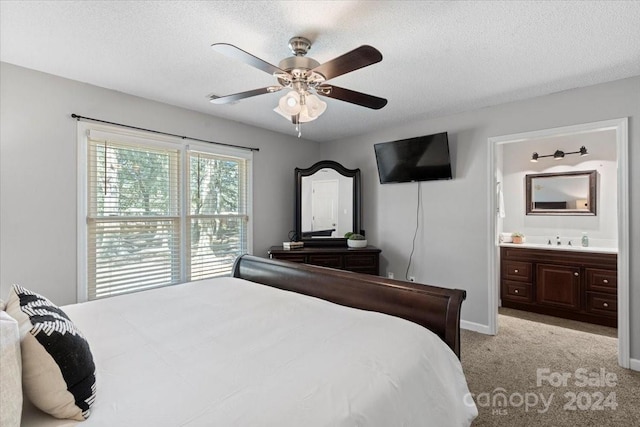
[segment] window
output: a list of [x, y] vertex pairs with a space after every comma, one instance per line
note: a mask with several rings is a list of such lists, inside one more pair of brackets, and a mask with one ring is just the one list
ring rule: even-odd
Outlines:
[[154, 134], [124, 132], [116, 128], [79, 123], [80, 158], [79, 197], [79, 301], [89, 300], [189, 281], [228, 275], [237, 256], [250, 251], [251, 233], [248, 224], [250, 214], [251, 186], [251, 152], [208, 144], [191, 143], [175, 138], [160, 139]]

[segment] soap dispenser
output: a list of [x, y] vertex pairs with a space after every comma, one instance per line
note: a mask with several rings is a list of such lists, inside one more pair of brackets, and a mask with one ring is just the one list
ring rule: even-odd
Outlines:
[[588, 247], [589, 245], [589, 240], [588, 236], [586, 232], [583, 232], [582, 235], [581, 243], [583, 247]]

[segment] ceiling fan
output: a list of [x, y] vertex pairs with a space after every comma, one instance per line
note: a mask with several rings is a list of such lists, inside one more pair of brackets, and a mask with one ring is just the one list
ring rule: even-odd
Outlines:
[[289, 39], [289, 46], [294, 56], [283, 59], [277, 67], [233, 45], [225, 43], [216, 43], [211, 46], [214, 51], [245, 63], [276, 77], [279, 84], [225, 96], [210, 95], [210, 102], [217, 104], [224, 104], [259, 95], [277, 92], [284, 89], [291, 89], [288, 93], [279, 99], [278, 106], [273, 110], [295, 124], [300, 137], [300, 124], [314, 120], [326, 110], [326, 103], [316, 96], [328, 97], [373, 109], [382, 109], [387, 103], [386, 99], [328, 84], [328, 80], [376, 63], [382, 61], [382, 54], [372, 46], [364, 45], [322, 64], [315, 60], [305, 56], [311, 47], [311, 42], [306, 38], [297, 36]]

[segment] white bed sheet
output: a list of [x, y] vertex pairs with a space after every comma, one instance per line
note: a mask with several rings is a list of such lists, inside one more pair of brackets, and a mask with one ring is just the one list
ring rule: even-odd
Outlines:
[[[348, 308], [317, 299], [234, 278], [219, 278], [63, 307], [89, 341], [97, 368], [97, 398], [90, 418], [78, 426], [272, 426], [276, 427], [349, 426], [468, 426], [478, 413], [471, 399], [465, 397], [469, 392], [459, 359], [435, 334], [411, 322], [382, 314]], [[58, 426], [77, 425], [75, 421], [56, 420], [32, 408], [26, 408], [22, 426]]]

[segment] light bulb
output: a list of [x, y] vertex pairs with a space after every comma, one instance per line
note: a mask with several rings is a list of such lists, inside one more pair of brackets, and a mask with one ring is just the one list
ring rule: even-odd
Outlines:
[[326, 103], [321, 100], [315, 95], [307, 95], [306, 98], [306, 104], [309, 117], [316, 118], [322, 114], [323, 114], [326, 109]]
[[298, 114], [301, 109], [300, 96], [296, 91], [291, 91], [284, 96], [280, 98], [279, 102], [279, 106], [280, 110], [287, 114], [292, 116]]

